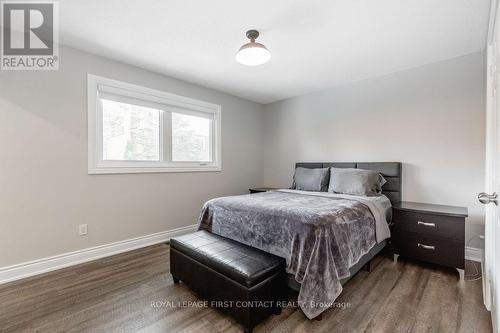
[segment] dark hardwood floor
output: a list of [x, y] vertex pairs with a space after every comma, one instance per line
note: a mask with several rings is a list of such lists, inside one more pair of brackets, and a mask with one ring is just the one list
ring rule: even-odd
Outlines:
[[[241, 332], [240, 327], [231, 320], [218, 312], [198, 305], [183, 307], [189, 301], [195, 302], [199, 299], [182, 284], [174, 285], [169, 272], [169, 245], [157, 245], [7, 284], [0, 285], [0, 332], [199, 332]], [[390, 258], [380, 256], [375, 259], [372, 272], [361, 271], [347, 284], [337, 302], [345, 305], [325, 311], [322, 321], [309, 321], [298, 308], [285, 308], [281, 315], [272, 317], [257, 327], [254, 332], [491, 332], [490, 316], [483, 306], [480, 280], [468, 282], [459, 282], [457, 271], [402, 259], [395, 265]], [[478, 263], [467, 262], [466, 275], [475, 274]], [[289, 300], [293, 301], [295, 297], [292, 293]]]

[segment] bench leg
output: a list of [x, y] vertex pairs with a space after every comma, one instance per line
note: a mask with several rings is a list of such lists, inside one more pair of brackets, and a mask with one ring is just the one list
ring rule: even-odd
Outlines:
[[247, 327], [245, 326], [243, 331], [245, 332], [243, 333], [252, 333], [253, 329], [253, 327]]
[[365, 271], [370, 272], [371, 272], [372, 268], [372, 264], [371, 266], [372, 260], [371, 260], [369, 261], [365, 264], [363, 268], [364, 268]]
[[173, 280], [174, 284], [179, 284], [180, 280], [180, 279], [174, 276], [173, 275]]

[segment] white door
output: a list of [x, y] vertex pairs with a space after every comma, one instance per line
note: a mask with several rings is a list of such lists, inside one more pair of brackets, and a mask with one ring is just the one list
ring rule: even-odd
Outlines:
[[486, 307], [491, 311], [493, 330], [499, 333], [500, 306], [500, 213], [496, 193], [500, 193], [499, 183], [500, 179], [500, 100], [500, 55], [499, 51], [500, 37], [499, 29], [500, 23], [496, 2], [492, 0], [492, 6], [487, 51], [487, 107], [486, 150], [486, 166], [485, 193], [481, 193], [478, 197], [481, 203], [485, 203], [485, 255], [483, 285], [483, 294]]

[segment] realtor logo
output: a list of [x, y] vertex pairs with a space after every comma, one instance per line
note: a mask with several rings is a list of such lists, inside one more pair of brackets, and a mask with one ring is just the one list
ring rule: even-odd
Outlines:
[[54, 1], [20, 1], [4, 0], [0, 2], [1, 24], [1, 40], [0, 69], [5, 70], [57, 70], [59, 65], [59, 36], [58, 25], [59, 23], [58, 2]]

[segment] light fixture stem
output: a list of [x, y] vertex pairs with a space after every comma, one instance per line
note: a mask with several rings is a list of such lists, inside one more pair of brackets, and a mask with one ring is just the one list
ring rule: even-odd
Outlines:
[[253, 44], [255, 41], [258, 37], [259, 36], [259, 32], [256, 30], [248, 30], [246, 33], [247, 38], [249, 38]]

